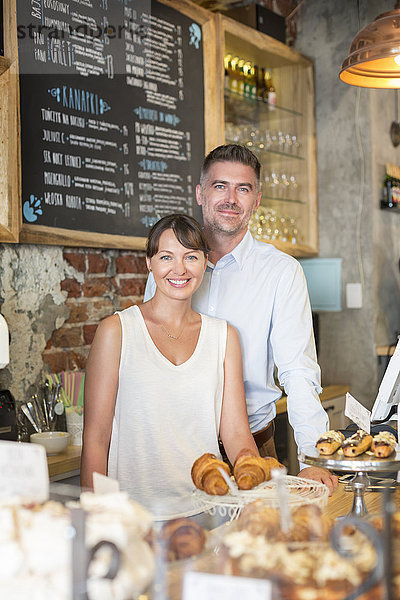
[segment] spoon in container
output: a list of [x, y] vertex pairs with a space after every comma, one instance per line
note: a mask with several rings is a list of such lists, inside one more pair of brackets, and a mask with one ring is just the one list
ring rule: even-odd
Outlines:
[[40, 431], [34, 420], [31, 415], [26, 405], [25, 404], [21, 404], [21, 409], [24, 414], [33, 427], [38, 434]]
[[34, 407], [31, 401], [27, 401], [26, 404], [26, 406], [28, 410], [33, 421], [35, 421], [38, 432], [41, 432], [42, 430], [41, 426], [40, 425], [40, 420], [37, 415]]

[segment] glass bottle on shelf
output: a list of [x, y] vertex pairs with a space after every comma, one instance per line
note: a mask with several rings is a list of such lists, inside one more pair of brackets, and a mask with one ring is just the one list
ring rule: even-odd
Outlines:
[[245, 62], [246, 61], [242, 58], [238, 60], [237, 67], [236, 67], [238, 71], [238, 83], [237, 92], [240, 96], [244, 96], [245, 74], [244, 68]]
[[272, 75], [270, 70], [268, 70], [265, 75], [265, 91], [264, 98], [269, 106], [270, 110], [274, 110], [276, 106], [276, 91], [272, 79]]
[[228, 53], [228, 54], [225, 55], [224, 62], [224, 89], [229, 92], [230, 87], [230, 83], [232, 75], [232, 67], [231, 65], [232, 55]]
[[265, 71], [264, 67], [261, 67], [258, 72], [257, 85], [257, 98], [260, 99], [264, 99], [265, 93]]
[[246, 97], [250, 97], [251, 79], [251, 75], [252, 65], [249, 61], [245, 61], [243, 65], [243, 76], [244, 84], [243, 95]]
[[236, 56], [232, 58], [231, 58], [229, 62], [230, 62], [230, 90], [235, 93], [238, 93], [239, 77], [240, 75], [238, 67], [239, 58], [240, 57]]
[[258, 73], [259, 69], [257, 65], [253, 65], [251, 68], [250, 79], [250, 96], [252, 100], [256, 99], [257, 95], [257, 89]]

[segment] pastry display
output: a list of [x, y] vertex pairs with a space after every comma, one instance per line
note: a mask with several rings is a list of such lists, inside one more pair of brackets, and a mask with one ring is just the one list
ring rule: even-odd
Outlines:
[[87, 584], [89, 600], [129, 600], [143, 592], [152, 581], [155, 569], [154, 555], [149, 545], [143, 538], [151, 527], [152, 517], [144, 508], [131, 501], [125, 493], [98, 495], [89, 492], [82, 494], [80, 501], [65, 505], [51, 501], [44, 504], [20, 505], [3, 503], [0, 507], [0, 583], [2, 597], [17, 600], [24, 600], [31, 597], [34, 590], [34, 597], [43, 600], [72, 600], [72, 539], [70, 533], [71, 523], [70, 508], [84, 508], [86, 515], [86, 546], [88, 550], [104, 539], [115, 544], [120, 552], [120, 566], [115, 579], [104, 579], [103, 575], [107, 572], [109, 556], [106, 548], [99, 551], [90, 565]]
[[372, 436], [363, 430], [359, 429], [351, 436], [345, 439], [342, 443], [343, 454], [347, 457], [353, 457], [358, 456], [362, 454], [369, 449], [372, 443]]
[[392, 433], [386, 431], [382, 431], [375, 435], [372, 440], [371, 450], [372, 450], [377, 458], [386, 458], [392, 454], [396, 450], [397, 441], [395, 437]]
[[245, 506], [242, 511], [237, 520], [237, 529], [241, 531], [245, 531], [254, 536], [262, 536], [271, 541], [283, 541], [302, 542], [319, 540], [320, 541], [327, 541], [333, 522], [327, 515], [323, 514], [320, 508], [314, 504], [309, 504], [301, 505], [293, 509], [291, 516], [291, 525], [287, 532], [283, 532], [281, 528], [280, 515], [279, 510], [270, 508], [264, 504], [262, 500], [258, 500]]
[[187, 518], [176, 518], [165, 523], [156, 538], [157, 539], [156, 546], [158, 552], [162, 553], [165, 560], [170, 561], [183, 559], [198, 555], [203, 551], [206, 540], [206, 535], [202, 527], [192, 520]]
[[192, 467], [191, 472], [192, 481], [197, 488], [211, 495], [225, 495], [228, 491], [228, 486], [218, 468], [222, 468], [229, 477], [231, 473], [229, 466], [223, 461], [218, 459], [214, 454], [207, 453], [204, 454], [195, 461]]
[[228, 533], [223, 540], [220, 556], [220, 570], [223, 574], [264, 578], [270, 579], [273, 588], [272, 597], [282, 600], [342, 600], [366, 578], [374, 566], [376, 558], [374, 548], [365, 538], [357, 534], [348, 539], [348, 547], [356, 550], [354, 561], [342, 557], [331, 548], [328, 543], [297, 543], [267, 540], [262, 536], [255, 536], [244, 530]]
[[248, 490], [253, 488], [265, 481], [269, 481], [271, 478], [271, 470], [274, 468], [279, 468], [283, 466], [275, 459], [271, 457], [263, 458], [257, 455], [253, 450], [243, 449], [238, 455], [235, 461], [234, 468], [234, 477], [240, 490]]
[[324, 434], [320, 437], [316, 443], [316, 447], [321, 455], [330, 455], [340, 448], [345, 437], [341, 432], [333, 430], [329, 430]]

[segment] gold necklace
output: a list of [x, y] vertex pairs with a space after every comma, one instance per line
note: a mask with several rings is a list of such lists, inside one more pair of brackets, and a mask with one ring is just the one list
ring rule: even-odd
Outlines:
[[[163, 331], [167, 336], [169, 339], [174, 340], [178, 340], [181, 336], [184, 330], [185, 326], [184, 324], [182, 328], [182, 329], [178, 335], [176, 336], [170, 333], [166, 328], [163, 323], [160, 323], [160, 326]], [[151, 301], [151, 309], [154, 316], [154, 310], [152, 302], [152, 299]]]
[[175, 336], [168, 332], [164, 325], [161, 322], [160, 324], [161, 328], [168, 337], [169, 338], [174, 340], [178, 340], [181, 336], [183, 332], [185, 326], [184, 325], [179, 335]]

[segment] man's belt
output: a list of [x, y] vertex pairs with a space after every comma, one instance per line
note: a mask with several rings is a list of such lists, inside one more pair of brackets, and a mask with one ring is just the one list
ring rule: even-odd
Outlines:
[[273, 437], [275, 430], [275, 425], [273, 419], [266, 427], [254, 433], [253, 432], [253, 437], [258, 448], [259, 448], [263, 445], [269, 440]]

